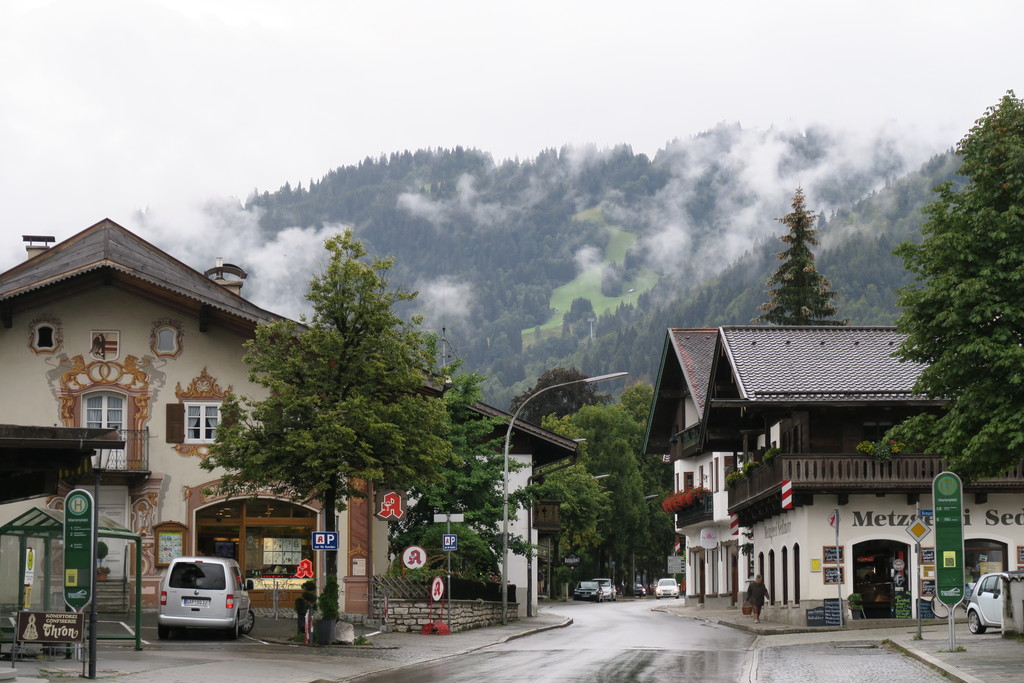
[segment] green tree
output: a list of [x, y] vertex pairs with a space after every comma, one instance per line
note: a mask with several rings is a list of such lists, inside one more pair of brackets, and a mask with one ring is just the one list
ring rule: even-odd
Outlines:
[[513, 414], [533, 395], [548, 387], [571, 382], [577, 383], [548, 391], [528, 404], [519, 417], [525, 420], [539, 423], [543, 417], [550, 415], [563, 416], [574, 413], [585, 405], [602, 405], [608, 403], [610, 397], [597, 391], [594, 385], [578, 381], [589, 377], [575, 368], [553, 368], [543, 373], [538, 379], [535, 385], [513, 398], [509, 410]]
[[[252, 382], [266, 389], [266, 398], [229, 396], [222, 406], [222, 423], [203, 469], [224, 468], [217, 490], [228, 495], [254, 495], [265, 491], [299, 500], [317, 500], [324, 506], [327, 530], [333, 530], [335, 516], [329, 511], [345, 509], [348, 498], [365, 496], [365, 482], [402, 489], [438, 479], [438, 468], [450, 461], [453, 452], [447, 439], [448, 417], [442, 400], [424, 389], [428, 383], [433, 354], [416, 320], [402, 321], [391, 308], [415, 297], [415, 293], [390, 288], [386, 276], [392, 261], [376, 259], [364, 263], [366, 253], [349, 230], [325, 241], [328, 261], [323, 272], [312, 279], [306, 296], [313, 308], [312, 318], [301, 325], [288, 320], [258, 326], [253, 339], [246, 343], [244, 357]], [[336, 554], [328, 553], [328, 576], [336, 573]]]
[[[465, 521], [461, 528], [468, 529], [484, 540], [481, 544], [490, 554], [476, 552], [471, 560], [456, 568], [467, 578], [496, 573], [502, 547], [500, 528], [503, 517], [502, 483], [504, 462], [503, 443], [507, 422], [503, 417], [488, 418], [471, 408], [481, 400], [481, 377], [474, 373], [453, 375], [451, 388], [445, 393], [444, 401], [449, 414], [451, 425], [448, 437], [454, 456], [453, 460], [438, 467], [436, 480], [417, 482], [409, 489], [409, 499], [415, 501], [402, 521], [392, 526], [391, 550], [396, 553], [409, 545], [418, 544], [430, 551], [432, 542], [437, 544], [437, 552], [441, 552], [438, 530], [444, 531], [445, 524], [434, 524], [434, 513], [463, 513]], [[528, 495], [525, 490], [510, 491], [510, 516], [527, 502]], [[509, 548], [517, 554], [526, 554], [526, 539], [514, 537]], [[510, 459], [509, 469], [516, 472], [522, 465], [514, 459]], [[468, 555], [462, 551], [462, 534], [460, 530], [460, 560]]]
[[848, 321], [831, 319], [838, 314], [833, 301], [837, 293], [830, 289], [832, 285], [816, 270], [814, 254], [809, 247], [820, 244], [815, 236], [818, 232], [814, 227], [815, 215], [805, 207], [803, 189], [797, 188], [792, 204], [792, 212], [776, 220], [789, 227], [789, 232], [779, 239], [789, 247], [776, 255], [783, 262], [768, 279], [768, 301], [758, 308], [763, 314], [754, 321], [777, 325], [814, 325], [831, 326], [846, 325]]
[[899, 349], [901, 359], [925, 364], [914, 390], [933, 398], [949, 400], [943, 413], [918, 415], [897, 426], [889, 435], [922, 450], [944, 454], [952, 468], [968, 480], [1000, 474], [1024, 458], [1024, 339], [1024, 104], [1010, 90], [995, 107], [990, 107], [958, 144], [956, 152], [963, 160], [961, 172], [969, 181], [959, 192], [948, 182], [936, 187], [939, 199], [927, 207], [922, 243], [903, 242], [895, 251], [915, 277], [915, 282], [899, 290], [899, 328], [909, 336]]

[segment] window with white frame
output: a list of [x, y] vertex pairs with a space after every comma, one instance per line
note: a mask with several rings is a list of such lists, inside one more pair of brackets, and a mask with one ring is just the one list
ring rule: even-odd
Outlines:
[[125, 417], [125, 396], [118, 394], [105, 392], [84, 396], [84, 423], [87, 428], [114, 429], [123, 429]]
[[215, 440], [220, 414], [220, 403], [205, 402], [189, 402], [185, 404], [186, 411], [185, 416], [186, 420], [185, 443], [209, 443]]

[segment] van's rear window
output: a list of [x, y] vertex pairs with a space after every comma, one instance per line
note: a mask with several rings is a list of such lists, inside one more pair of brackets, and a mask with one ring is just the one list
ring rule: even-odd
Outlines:
[[219, 564], [193, 563], [178, 563], [172, 568], [168, 586], [175, 588], [222, 590], [226, 589], [226, 579], [223, 566]]

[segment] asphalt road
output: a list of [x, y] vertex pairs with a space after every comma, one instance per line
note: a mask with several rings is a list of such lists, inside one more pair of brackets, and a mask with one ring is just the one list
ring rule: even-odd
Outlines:
[[419, 664], [357, 678], [361, 682], [418, 682], [543, 681], [633, 682], [679, 680], [698, 680], [704, 683], [734, 683], [739, 679], [744, 659], [755, 636], [728, 627], [685, 619], [652, 610], [654, 600], [594, 603], [566, 603], [550, 610], [573, 618], [571, 626], [489, 647], [456, 657]]

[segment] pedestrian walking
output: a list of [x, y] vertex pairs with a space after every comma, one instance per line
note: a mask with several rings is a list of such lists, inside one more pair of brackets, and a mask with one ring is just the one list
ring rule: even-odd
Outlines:
[[757, 575], [754, 582], [748, 586], [747, 596], [746, 600], [752, 607], [752, 612], [755, 619], [755, 623], [760, 623], [760, 615], [765, 601], [768, 597], [768, 592], [761, 575]]

